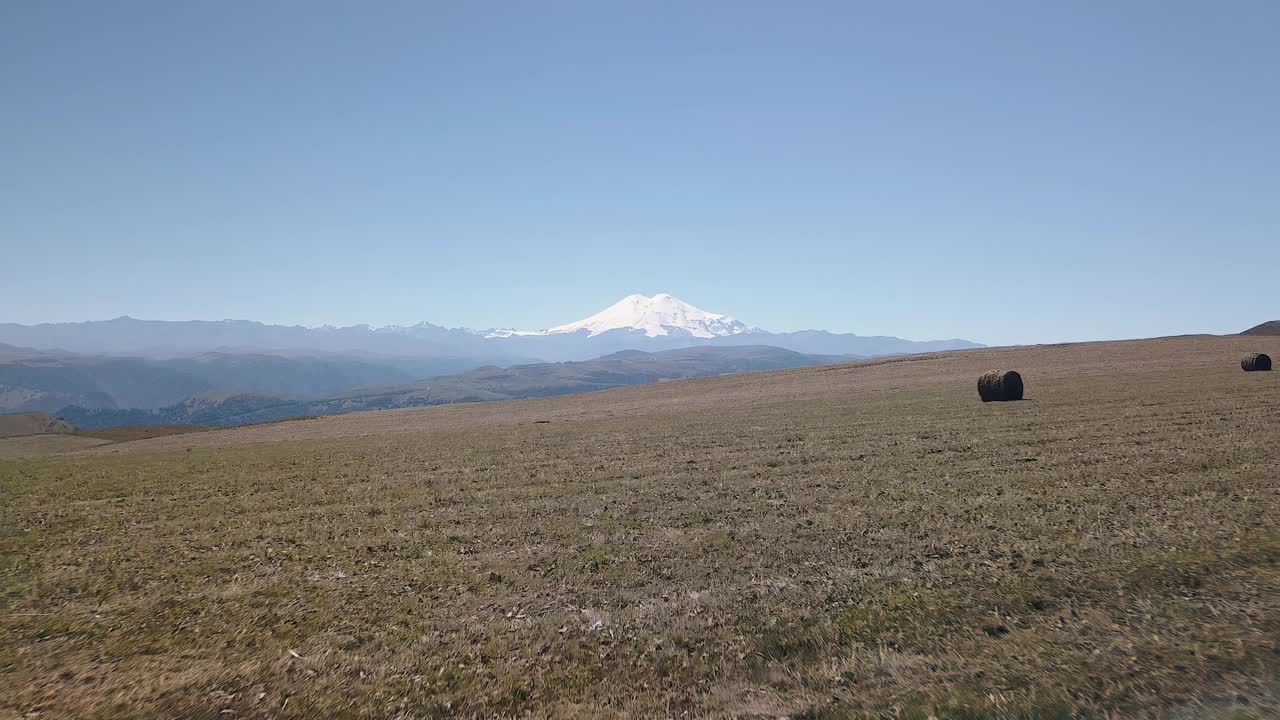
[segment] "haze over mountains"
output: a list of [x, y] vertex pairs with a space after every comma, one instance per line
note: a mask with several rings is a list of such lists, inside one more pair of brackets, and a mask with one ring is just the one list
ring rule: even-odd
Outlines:
[[458, 375], [438, 377], [412, 383], [366, 387], [330, 397], [297, 402], [248, 392], [203, 395], [157, 409], [62, 408], [60, 415], [81, 429], [129, 425], [160, 425], [189, 424], [234, 426], [302, 416], [339, 414], [360, 411], [565, 395], [680, 378], [804, 367], [845, 361], [855, 358], [804, 354], [769, 346], [739, 346], [722, 348], [697, 347], [651, 353], [629, 350], [586, 361], [519, 365], [508, 368], [483, 367]]
[[81, 354], [0, 348], [0, 412], [40, 411], [55, 412], [69, 405], [98, 409], [136, 408], [147, 409], [159, 408], [212, 392], [232, 390], [289, 399], [324, 397], [364, 385], [403, 382], [466, 371], [477, 366], [474, 359], [370, 358], [335, 356], [287, 356], [256, 353], [203, 353], [188, 357], [156, 358]]
[[[0, 324], [0, 412], [42, 411], [64, 413], [90, 425], [192, 422], [221, 424], [296, 415], [578, 392], [660, 379], [799, 366], [871, 356], [980, 347], [963, 339], [919, 342], [892, 337], [866, 337], [815, 330], [774, 334], [726, 315], [705, 311], [667, 294], [629, 296], [589, 318], [543, 330], [445, 328], [425, 322], [410, 326], [300, 327], [244, 321], [149, 321], [124, 317], [106, 321], [34, 325]], [[407, 391], [384, 392], [387, 385], [410, 387]], [[420, 381], [443, 377], [426, 388]]]
[[122, 317], [115, 320], [33, 325], [0, 324], [0, 343], [46, 350], [58, 349], [72, 352], [158, 356], [216, 352], [320, 353], [414, 357], [465, 358], [484, 364], [502, 365], [522, 362], [583, 360], [627, 349], [653, 351], [703, 345], [768, 345], [805, 353], [869, 356], [979, 347], [977, 343], [956, 339], [919, 342], [899, 338], [832, 333], [822, 330], [775, 333], [748, 326], [732, 317], [704, 311], [669, 295], [631, 295], [592, 317], [543, 331], [449, 328], [425, 322], [409, 326], [308, 327], [272, 325], [243, 320], [205, 321], [151, 321]]

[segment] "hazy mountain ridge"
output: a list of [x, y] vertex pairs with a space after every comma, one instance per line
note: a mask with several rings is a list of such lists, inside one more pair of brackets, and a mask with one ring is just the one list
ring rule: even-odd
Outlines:
[[230, 394], [220, 397], [195, 398], [164, 408], [150, 410], [65, 407], [58, 413], [80, 428], [92, 429], [120, 425], [200, 424], [234, 426], [300, 416], [337, 414], [358, 411], [564, 395], [672, 379], [731, 373], [792, 368], [852, 360], [858, 358], [804, 354], [774, 347], [739, 346], [723, 348], [690, 348], [653, 353], [630, 350], [588, 361], [521, 365], [508, 368], [483, 367], [458, 375], [441, 377], [415, 383], [369, 387], [321, 400], [297, 402], [251, 394]]
[[294, 353], [447, 358], [481, 364], [506, 365], [524, 362], [584, 360], [627, 349], [651, 352], [706, 345], [768, 345], [797, 351], [868, 356], [981, 347], [978, 343], [957, 339], [920, 342], [893, 337], [862, 336], [817, 330], [777, 333], [749, 326], [728, 315], [708, 312], [663, 293], [651, 297], [632, 295], [586, 319], [543, 330], [480, 331], [463, 328], [447, 328], [425, 322], [414, 325], [376, 328], [368, 325], [312, 328], [266, 324], [241, 320], [209, 321], [149, 321], [123, 317], [105, 321], [34, 325], [0, 324], [0, 342], [43, 349], [59, 348], [74, 352], [163, 356], [216, 352], [289, 354]]
[[69, 405], [90, 409], [154, 409], [169, 406], [215, 391], [234, 391], [299, 400], [327, 397], [364, 385], [410, 381], [468, 370], [482, 363], [477, 359], [420, 359], [404, 358], [376, 361], [345, 357], [291, 357], [261, 354], [207, 353], [192, 357], [162, 359], [23, 351], [0, 356], [0, 412], [41, 411], [55, 412]]
[[[654, 296], [630, 295], [586, 319], [543, 330], [480, 331], [444, 327], [427, 322], [404, 326], [308, 327], [272, 325], [251, 321], [152, 321], [123, 317], [112, 320], [34, 325], [0, 324], [0, 411], [57, 411], [72, 405], [84, 411], [155, 410], [178, 407], [183, 401], [217, 391], [290, 401], [311, 401], [334, 397], [357, 387], [409, 382], [491, 366], [585, 361], [624, 351], [660, 352], [701, 347], [769, 346], [804, 354], [874, 356], [981, 347], [960, 339], [919, 342], [893, 337], [869, 337], [815, 330], [775, 333], [747, 325], [728, 315], [706, 311], [662, 292]], [[449, 400], [498, 399], [489, 388], [454, 387]]]
[[405, 327], [374, 328], [368, 325], [309, 328], [301, 326], [272, 325], [246, 320], [206, 321], [202, 320], [172, 321], [141, 320], [125, 316], [111, 320], [27, 325], [10, 323], [0, 324], [0, 342], [42, 350], [155, 357], [183, 356], [210, 352], [287, 354], [367, 354], [371, 356], [465, 358], [475, 355], [501, 362], [529, 360], [516, 356], [509, 357], [494, 353], [502, 348], [485, 344], [485, 338], [473, 331], [445, 328], [427, 323]]

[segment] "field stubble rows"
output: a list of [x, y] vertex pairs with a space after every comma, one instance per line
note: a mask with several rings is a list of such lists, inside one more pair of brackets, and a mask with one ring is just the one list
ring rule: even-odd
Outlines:
[[[1280, 377], [1239, 371], [1237, 355], [1249, 348], [1280, 349], [1271, 339], [1179, 339], [977, 352], [669, 383], [569, 398], [364, 414], [141, 441], [53, 458], [1, 464], [0, 711], [50, 717], [189, 716], [193, 717], [665, 716], [1067, 717], [1069, 712], [1262, 718], [1280, 711], [1280, 557], [1277, 425], [1280, 420]], [[980, 371], [1003, 365], [1024, 372], [1027, 402], [979, 404], [972, 384]]]

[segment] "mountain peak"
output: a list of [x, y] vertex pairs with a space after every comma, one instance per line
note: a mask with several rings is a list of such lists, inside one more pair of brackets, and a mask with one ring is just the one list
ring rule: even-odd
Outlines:
[[640, 294], [629, 295], [602, 311], [583, 320], [549, 329], [548, 334], [572, 333], [585, 330], [592, 336], [615, 330], [641, 331], [648, 337], [679, 335], [706, 338], [739, 334], [748, 330], [747, 326], [730, 316], [706, 312], [665, 292], [650, 297]]

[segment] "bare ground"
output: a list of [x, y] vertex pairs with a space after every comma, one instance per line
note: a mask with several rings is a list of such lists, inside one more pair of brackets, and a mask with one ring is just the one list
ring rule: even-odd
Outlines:
[[[121, 443], [54, 458], [0, 463], [0, 711], [47, 717], [850, 717], [1271, 717], [1280, 712], [1280, 492], [1277, 488], [1280, 373], [1242, 373], [1237, 361], [1247, 350], [1280, 351], [1280, 338], [1189, 338], [967, 352], [820, 368], [674, 382], [566, 398], [361, 414]], [[977, 402], [976, 375], [997, 366], [1022, 371], [1029, 400], [1004, 405]]]

